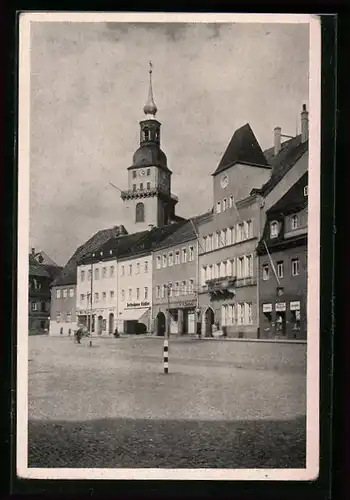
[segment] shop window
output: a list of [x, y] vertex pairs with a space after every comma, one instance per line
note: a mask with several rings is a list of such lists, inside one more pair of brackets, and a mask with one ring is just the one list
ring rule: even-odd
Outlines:
[[300, 331], [300, 323], [301, 321], [300, 310], [294, 310], [292, 311], [291, 312], [291, 316], [292, 330], [295, 331]]

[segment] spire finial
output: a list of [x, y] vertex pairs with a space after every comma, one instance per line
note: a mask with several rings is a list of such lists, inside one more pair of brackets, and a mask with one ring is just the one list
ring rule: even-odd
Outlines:
[[145, 114], [148, 115], [152, 115], [153, 117], [156, 115], [157, 111], [157, 107], [154, 101], [153, 95], [152, 82], [153, 65], [151, 61], [149, 61], [149, 90], [148, 99], [146, 104], [143, 109]]

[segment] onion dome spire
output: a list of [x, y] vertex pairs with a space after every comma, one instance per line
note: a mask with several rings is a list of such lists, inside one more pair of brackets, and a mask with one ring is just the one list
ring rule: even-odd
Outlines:
[[154, 118], [157, 112], [157, 107], [154, 101], [153, 95], [152, 82], [152, 76], [153, 66], [151, 60], [149, 63], [149, 90], [148, 99], [143, 109], [143, 110], [146, 115], [150, 115]]

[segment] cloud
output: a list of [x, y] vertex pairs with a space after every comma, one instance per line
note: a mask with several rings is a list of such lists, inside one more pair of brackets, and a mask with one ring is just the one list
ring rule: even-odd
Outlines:
[[[308, 30], [306, 25], [213, 24], [167, 23], [41, 23], [32, 25], [31, 68], [31, 213], [31, 245], [42, 248], [61, 263], [65, 262], [79, 245], [99, 229], [121, 223], [128, 227], [129, 210], [123, 205], [119, 193], [109, 186], [109, 181], [122, 188], [127, 188], [127, 169], [139, 144], [139, 125], [148, 90], [148, 60], [154, 63], [154, 93], [159, 112], [157, 116], [162, 123], [161, 142], [173, 175], [173, 191], [179, 196], [178, 213], [187, 216], [207, 210], [211, 203], [212, 179], [210, 175], [215, 169], [235, 129], [249, 121], [263, 149], [271, 146], [274, 126], [280, 125], [285, 133], [294, 134], [302, 103], [308, 101]], [[196, 185], [196, 196], [193, 195], [192, 185]]]

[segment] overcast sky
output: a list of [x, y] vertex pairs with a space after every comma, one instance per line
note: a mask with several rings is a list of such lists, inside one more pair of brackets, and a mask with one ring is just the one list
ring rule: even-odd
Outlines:
[[282, 126], [282, 133], [295, 135], [303, 102], [308, 105], [309, 25], [291, 24], [153, 24], [40, 22], [32, 24], [31, 69], [31, 86], [30, 245], [46, 252], [59, 264], [64, 265], [77, 247], [99, 230], [123, 223], [128, 230], [129, 210], [123, 206], [119, 193], [108, 182], [127, 189], [127, 167], [131, 165], [133, 153], [139, 146], [139, 122], [144, 116], [142, 110], [148, 94], [148, 61], [152, 59], [154, 96], [158, 109], [157, 119], [162, 122], [161, 143], [172, 172], [172, 190], [179, 198], [177, 214], [187, 217], [206, 211], [212, 204], [212, 173], [220, 160], [235, 129], [249, 122], [263, 149], [272, 146], [274, 126]]

